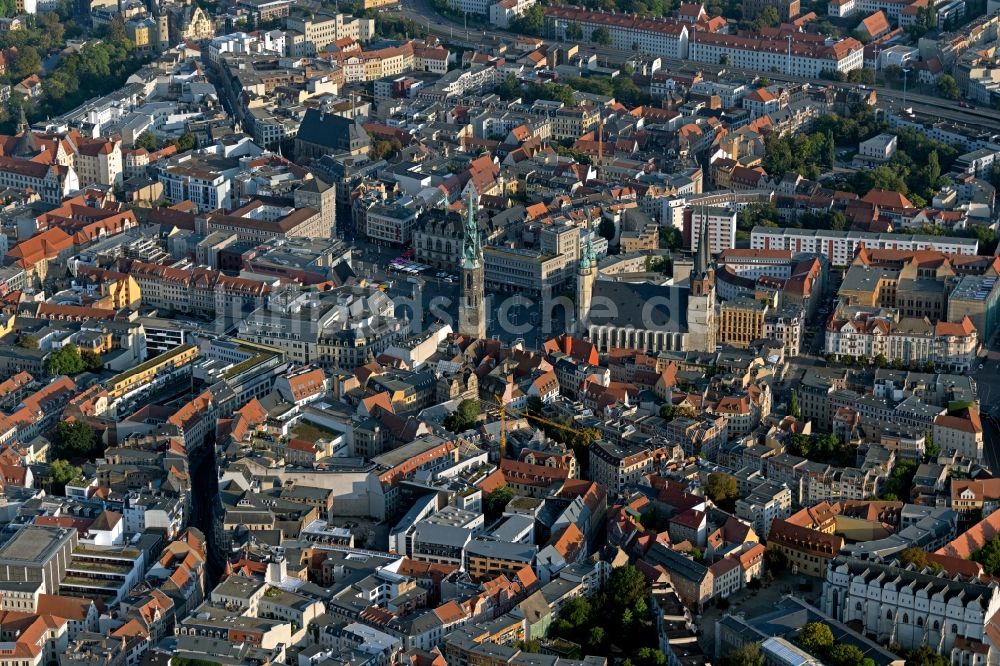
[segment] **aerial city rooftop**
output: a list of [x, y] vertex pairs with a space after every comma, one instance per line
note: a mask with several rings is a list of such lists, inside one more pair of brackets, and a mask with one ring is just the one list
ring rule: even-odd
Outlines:
[[996, 0], [751, 0], [724, 2], [491, 0], [14, 0], [0, 7], [0, 666], [1000, 666], [1000, 208], [1000, 3]]

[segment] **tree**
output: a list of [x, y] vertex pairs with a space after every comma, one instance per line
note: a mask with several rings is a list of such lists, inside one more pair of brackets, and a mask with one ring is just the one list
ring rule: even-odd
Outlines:
[[780, 550], [773, 546], [767, 548], [765, 554], [765, 563], [769, 571], [780, 571], [786, 569], [788, 565], [788, 560], [786, 555]]
[[57, 424], [53, 442], [58, 453], [72, 458], [83, 457], [90, 457], [97, 447], [97, 439], [91, 426], [83, 421], [61, 421]]
[[638, 601], [645, 601], [647, 594], [647, 585], [645, 577], [641, 574], [637, 568], [631, 565], [626, 565], [612, 570], [608, 580], [608, 602], [612, 608], [620, 613], [627, 608], [635, 606]]
[[599, 626], [595, 626], [590, 629], [587, 641], [587, 646], [590, 652], [595, 653], [599, 653], [603, 651], [606, 643], [606, 633], [603, 627]]
[[491, 519], [500, 517], [507, 504], [513, 499], [514, 495], [513, 490], [507, 485], [503, 485], [487, 495], [484, 502], [484, 511]]
[[39, 344], [38, 339], [34, 336], [25, 334], [21, 334], [17, 341], [17, 346], [26, 349], [36, 350], [39, 349]]
[[915, 547], [911, 547], [903, 550], [898, 557], [900, 565], [905, 566], [913, 563], [919, 571], [927, 566], [926, 552], [923, 549]]
[[664, 666], [666, 662], [665, 654], [660, 650], [649, 646], [638, 649], [632, 662], [638, 666]]
[[67, 344], [50, 354], [44, 361], [44, 368], [47, 374], [52, 375], [73, 375], [84, 371], [86, 367], [84, 362], [77, 348], [74, 344]]
[[100, 371], [103, 367], [103, 360], [100, 354], [94, 352], [89, 350], [86, 350], [81, 353], [81, 358], [85, 365], [88, 371]]
[[583, 38], [583, 32], [581, 26], [576, 22], [571, 22], [566, 29], [566, 38], [573, 40], [579, 40]]
[[512, 100], [516, 98], [520, 95], [521, 91], [516, 75], [511, 73], [505, 77], [504, 81], [495, 88], [495, 91], [499, 97], [504, 100]]
[[526, 403], [526, 408], [529, 413], [537, 415], [541, 414], [544, 404], [541, 398], [537, 396], [528, 396]]
[[834, 637], [830, 628], [827, 624], [820, 622], [810, 622], [803, 626], [797, 639], [797, 643], [805, 650], [817, 656], [824, 656], [834, 643]]
[[961, 97], [961, 92], [957, 83], [954, 77], [948, 74], [944, 74], [939, 76], [936, 83], [938, 91], [943, 97], [953, 100], [957, 100]]
[[1000, 537], [994, 537], [981, 548], [972, 552], [971, 559], [982, 564], [985, 573], [989, 575], [995, 575], [1000, 572]]
[[934, 442], [932, 432], [928, 431], [925, 435], [925, 459], [929, 462], [935, 462], [941, 451], [940, 446]]
[[709, 498], [719, 506], [725, 510], [732, 510], [735, 506], [735, 500], [739, 498], [739, 493], [736, 478], [723, 472], [713, 472], [709, 474], [706, 486], [706, 491]]
[[689, 418], [693, 418], [697, 416], [697, 412], [691, 408], [686, 406], [677, 407], [671, 404], [666, 404], [660, 407], [659, 414], [660, 417], [667, 421], [671, 421], [675, 419], [684, 417]]
[[857, 646], [843, 643], [839, 643], [829, 648], [829, 661], [835, 666], [859, 666], [864, 658], [864, 654]]
[[754, 30], [758, 32], [765, 27], [774, 27], [780, 24], [781, 20], [780, 16], [775, 6], [771, 5], [765, 5], [761, 10], [753, 23]]
[[157, 141], [154, 135], [148, 131], [144, 131], [135, 139], [135, 148], [142, 148], [150, 152], [156, 151], [158, 147]]
[[42, 63], [38, 50], [32, 46], [23, 46], [18, 48], [17, 52], [13, 59], [13, 62], [10, 68], [10, 73], [14, 79], [19, 80], [41, 71]]
[[722, 659], [722, 666], [765, 666], [766, 662], [758, 643], [747, 643], [741, 647], [729, 651]]
[[921, 645], [918, 649], [906, 653], [906, 666], [950, 666], [951, 662], [950, 658], [943, 655], [937, 652], [931, 647], [927, 645]]
[[616, 234], [616, 228], [614, 222], [607, 218], [602, 217], [598, 227], [598, 233], [610, 243], [612, 242]]
[[612, 39], [608, 29], [602, 26], [599, 26], [592, 31], [591, 36], [591, 41], [598, 44], [607, 46], [612, 44]]
[[107, 26], [105, 38], [108, 41], [112, 43], [124, 43], [127, 39], [127, 35], [123, 18], [120, 16], [116, 16]]
[[459, 404], [455, 412], [445, 419], [444, 425], [453, 432], [462, 432], [470, 428], [479, 417], [481, 409], [479, 401], [475, 399], [464, 399]]
[[511, 21], [511, 30], [517, 33], [538, 36], [543, 35], [544, 25], [544, 13], [541, 5], [535, 4], [527, 10], [520, 16]]
[[55, 495], [65, 495], [65, 485], [82, 474], [82, 468], [74, 466], [64, 459], [55, 459], [50, 463], [49, 468], [51, 483], [51, 493]]
[[174, 142], [178, 152], [186, 152], [197, 148], [197, 139], [194, 134], [190, 132], [187, 132]]
[[790, 395], [788, 411], [789, 415], [795, 418], [800, 418], [801, 414], [801, 411], [797, 394], [798, 391], [792, 390]]

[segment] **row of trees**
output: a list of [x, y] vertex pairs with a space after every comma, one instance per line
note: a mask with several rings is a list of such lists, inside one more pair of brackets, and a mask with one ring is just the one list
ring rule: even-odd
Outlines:
[[638, 86], [628, 74], [612, 78], [605, 76], [579, 77], [568, 77], [563, 81], [574, 90], [613, 97], [627, 106], [632, 107], [650, 104], [653, 100], [649, 93]]
[[763, 165], [768, 174], [779, 175], [791, 172], [798, 173], [809, 179], [817, 179], [824, 170], [829, 170], [834, 167], [836, 145], [833, 133], [829, 130], [825, 132], [801, 133], [790, 135], [780, 135], [776, 133], [770, 133], [765, 136], [765, 156]]
[[75, 344], [67, 344], [49, 355], [44, 362], [44, 367], [47, 374], [52, 375], [75, 375], [87, 371], [97, 371], [102, 368], [103, 362], [100, 355], [94, 352], [87, 350], [80, 352]]
[[882, 493], [880, 499], [891, 501], [907, 501], [909, 498], [909, 493], [917, 468], [917, 463], [909, 460], [898, 460], [895, 465], [889, 477], [884, 484]]
[[[79, 50], [62, 56], [55, 67], [43, 80], [43, 97], [37, 103], [17, 95], [12, 97], [11, 104], [0, 110], [0, 131], [12, 132], [19, 115], [16, 107], [23, 107], [30, 120], [45, 116], [58, 115], [94, 97], [104, 95], [122, 86], [127, 78], [146, 61], [147, 56], [135, 53], [135, 45], [126, 37], [123, 22], [119, 17], [105, 28], [100, 40], [92, 40]], [[74, 23], [56, 13], [41, 13], [36, 16], [26, 30], [12, 31], [0, 35], [0, 48], [16, 47], [17, 51], [9, 71], [11, 81], [19, 80], [31, 74], [41, 73], [43, 58], [56, 49], [64, 46], [66, 37], [80, 32]]]
[[803, 626], [796, 641], [802, 649], [822, 659], [827, 664], [834, 666], [875, 666], [875, 662], [870, 658], [865, 657], [861, 649], [853, 645], [836, 642], [831, 629], [827, 624], [819, 622], [812, 622]]
[[808, 435], [796, 434], [791, 436], [788, 447], [789, 453], [817, 462], [842, 467], [854, 466], [856, 459], [856, 449], [852, 446], [841, 442], [833, 433]]
[[573, 97], [573, 91], [569, 86], [553, 83], [532, 84], [521, 86], [514, 74], [509, 74], [502, 83], [495, 88], [495, 92], [504, 100], [511, 100], [519, 98], [527, 103], [531, 103], [538, 99], [557, 100], [570, 107], [576, 106], [576, 102]]
[[613, 569], [606, 585], [592, 598], [575, 598], [565, 603], [558, 617], [549, 629], [549, 636], [570, 640], [581, 645], [585, 653], [604, 655], [620, 650], [624, 654], [623, 666], [661, 666], [666, 663], [665, 656], [658, 648], [658, 642], [648, 603], [648, 588], [645, 578], [634, 566], [628, 565]]

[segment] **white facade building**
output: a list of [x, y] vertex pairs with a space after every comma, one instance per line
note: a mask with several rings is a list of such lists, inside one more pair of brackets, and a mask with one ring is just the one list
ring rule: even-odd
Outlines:
[[864, 633], [873, 635], [878, 642], [898, 643], [909, 650], [927, 645], [954, 664], [984, 665], [997, 663], [997, 652], [986, 632], [987, 623], [1000, 609], [1000, 596], [995, 585], [949, 577], [946, 573], [921, 572], [892, 565], [852, 558], [838, 557], [831, 563], [824, 582], [821, 607], [825, 613], [844, 623], [860, 622]]
[[864, 46], [854, 38], [848, 37], [828, 46], [823, 40], [806, 39], [803, 35], [790, 35], [788, 39], [770, 39], [713, 33], [695, 32], [689, 48], [689, 60], [716, 64], [728, 60], [729, 66], [767, 72], [771, 71], [803, 77], [817, 77], [826, 70], [845, 73], [864, 67]]
[[796, 253], [805, 252], [825, 255], [833, 266], [848, 266], [853, 260], [859, 244], [863, 242], [868, 249], [883, 249], [911, 250], [930, 249], [945, 253], [972, 256], [978, 254], [978, 239], [941, 236], [887, 234], [853, 231], [814, 230], [789, 228], [755, 227], [751, 233], [751, 249], [789, 250]]

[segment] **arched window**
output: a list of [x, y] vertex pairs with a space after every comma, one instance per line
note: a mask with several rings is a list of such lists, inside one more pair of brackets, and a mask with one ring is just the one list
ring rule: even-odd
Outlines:
[[859, 611], [863, 610], [862, 609], [862, 604], [859, 600], [857, 603], [856, 601], [855, 609]]
[[909, 618], [907, 613], [904, 613], [903, 620], [901, 621], [905, 624], [908, 624], [909, 622]]
[[887, 610], [886, 614], [886, 618], [887, 620], [891, 620], [892, 618], [892, 614], [891, 610]]
[[938, 621], [936, 619], [933, 624], [933, 629], [934, 631], [938, 631], [940, 627], [940, 625]]
[[918, 627], [922, 627], [924, 626], [924, 622], [922, 617], [921, 616], [917, 616], [917, 625]]
[[958, 628], [957, 624], [953, 623], [951, 626], [951, 633], [953, 634], [957, 634], [958, 632]]

